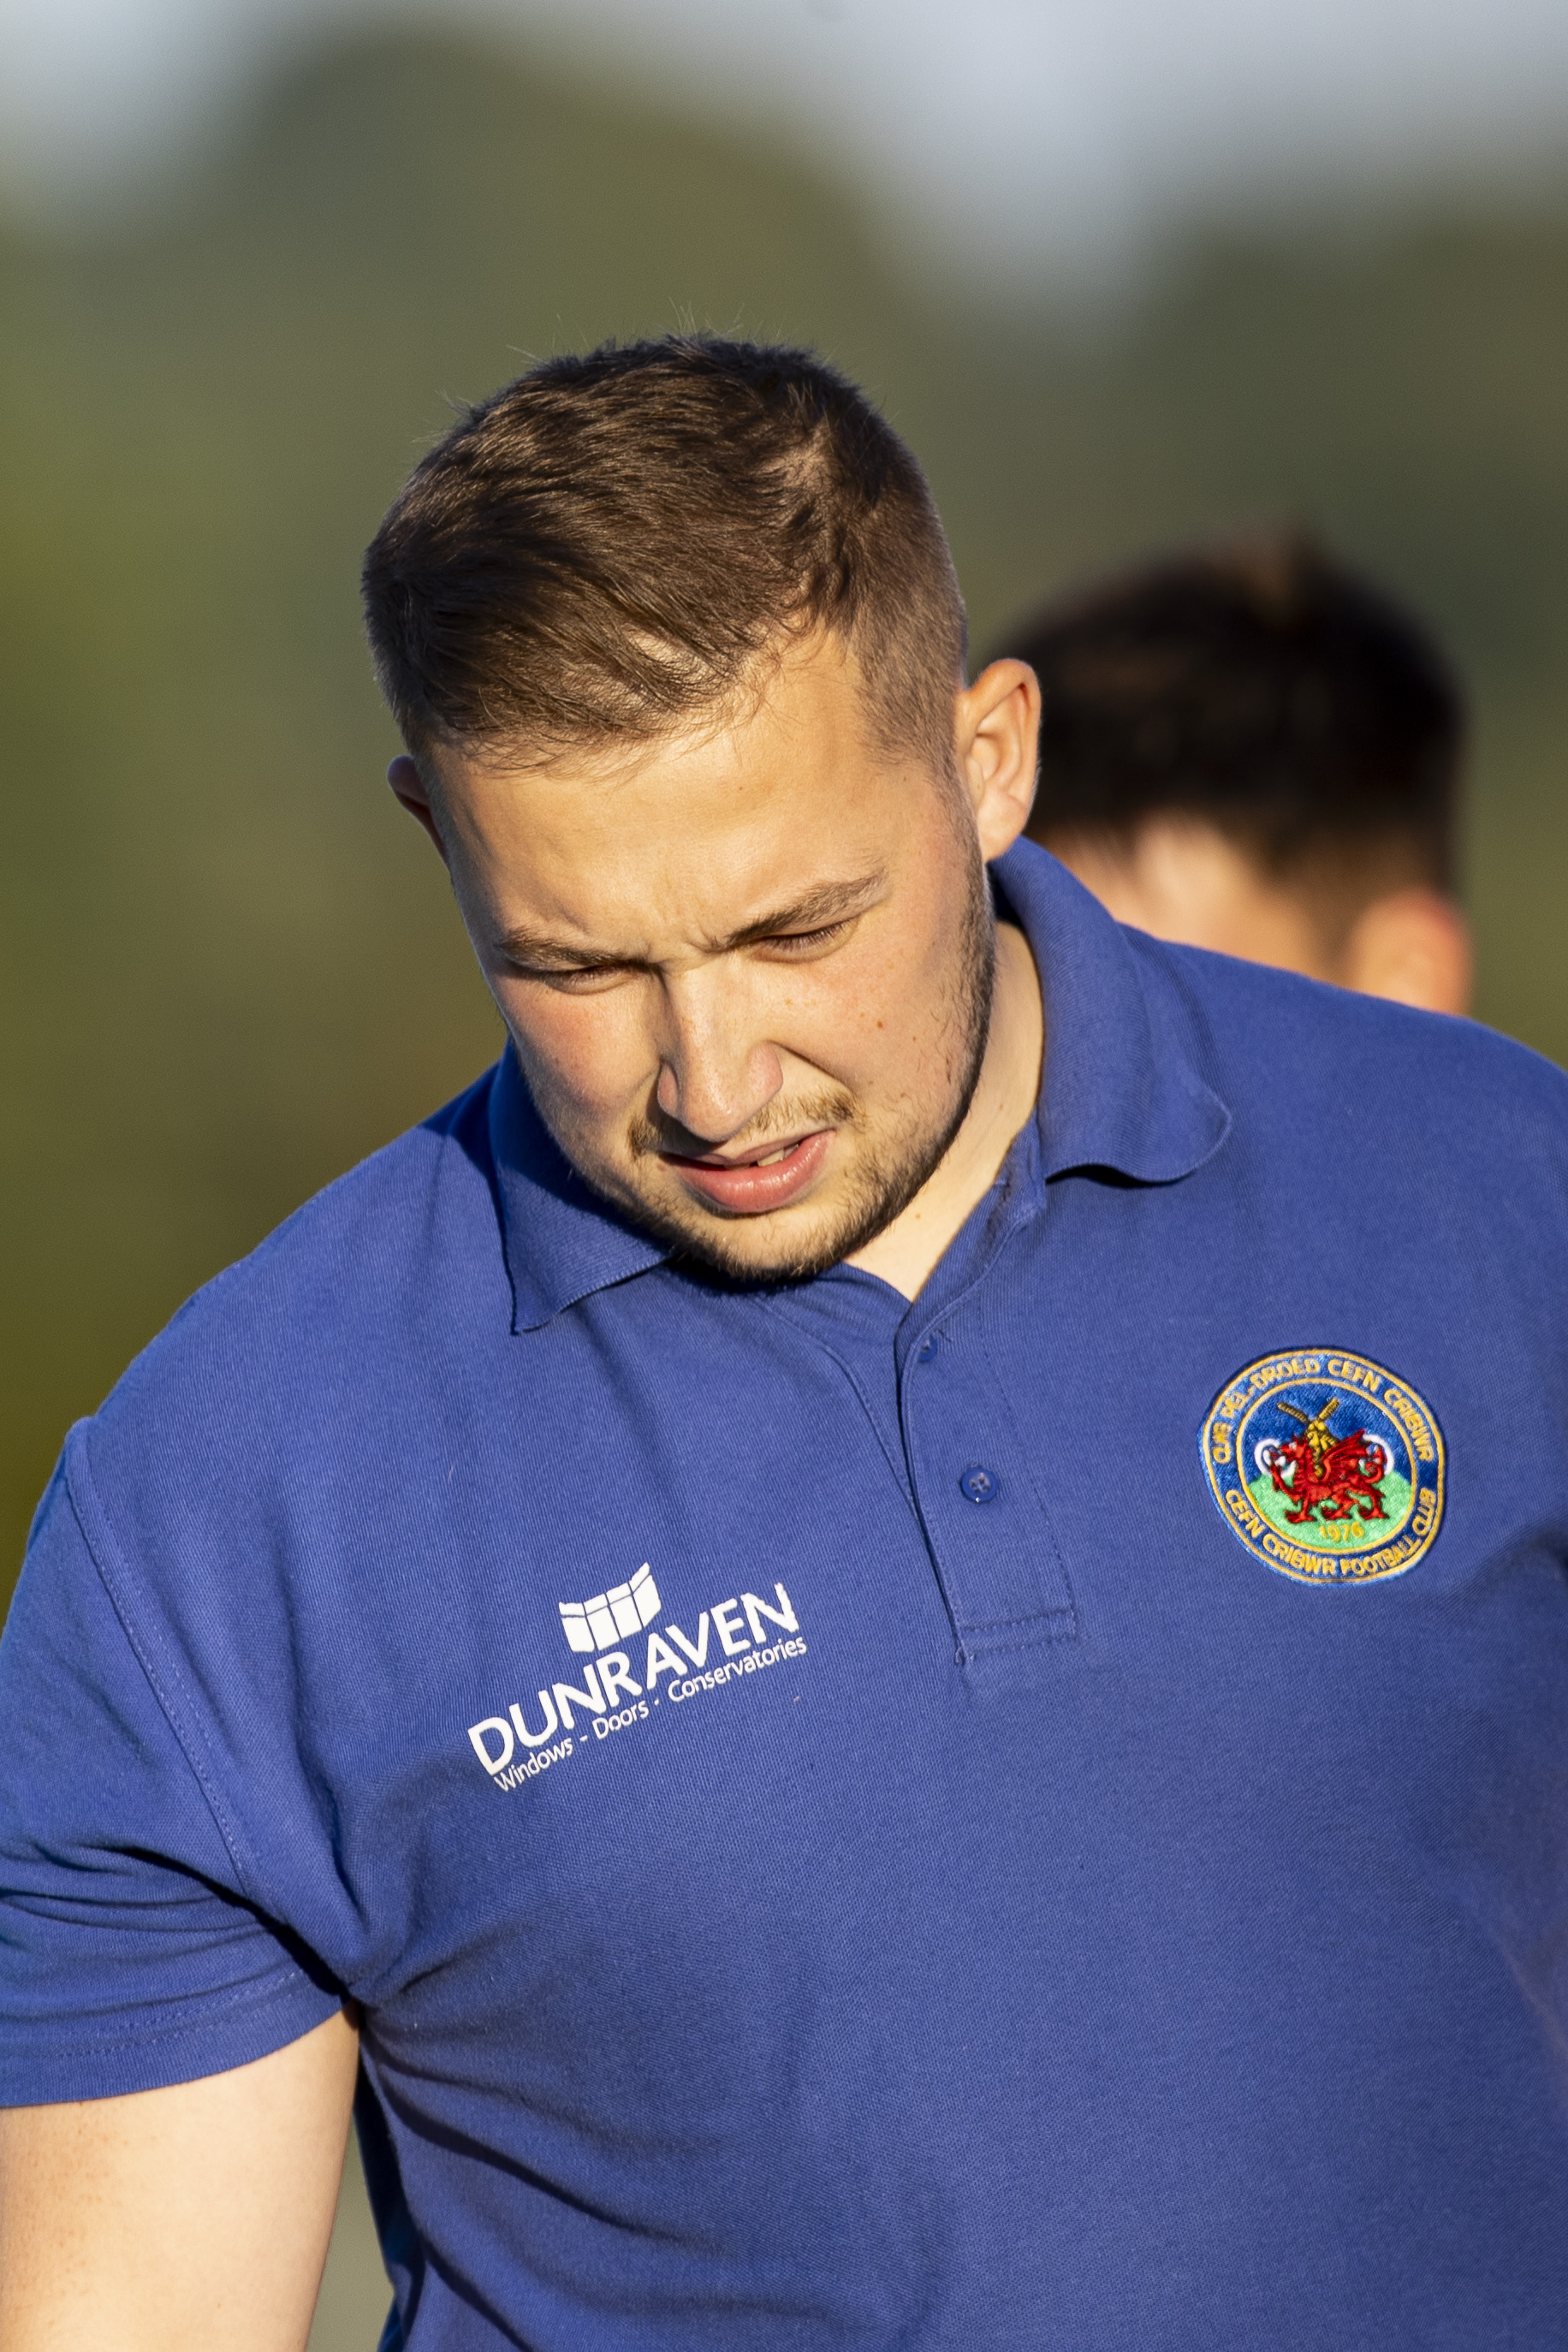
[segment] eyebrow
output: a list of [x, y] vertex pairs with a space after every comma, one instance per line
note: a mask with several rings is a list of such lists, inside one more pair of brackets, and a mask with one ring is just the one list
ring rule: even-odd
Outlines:
[[[786, 906], [773, 909], [723, 938], [706, 942], [710, 952], [721, 954], [773, 938], [826, 927], [864, 910], [881, 891], [887, 879], [884, 868], [853, 879], [824, 884]], [[505, 933], [497, 942], [498, 951], [512, 962], [581, 971], [646, 968], [646, 959], [584, 948], [519, 927]]]

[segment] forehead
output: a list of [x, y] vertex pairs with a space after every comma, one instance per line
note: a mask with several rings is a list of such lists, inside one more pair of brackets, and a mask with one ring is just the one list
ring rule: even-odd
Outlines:
[[830, 637], [786, 649], [757, 672], [735, 707], [651, 743], [616, 744], [565, 752], [542, 762], [442, 756], [441, 784], [466, 855], [484, 867], [492, 889], [540, 914], [682, 909], [701, 921], [745, 919], [751, 898], [812, 886], [872, 866], [895, 866], [910, 855], [939, 782], [916, 752], [890, 750], [868, 723], [864, 687], [849, 654]]

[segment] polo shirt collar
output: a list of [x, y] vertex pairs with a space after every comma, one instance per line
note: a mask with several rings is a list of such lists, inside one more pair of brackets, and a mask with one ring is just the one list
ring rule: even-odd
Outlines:
[[1057, 859], [1029, 842], [1019, 842], [990, 868], [1002, 911], [1011, 914], [1029, 941], [1041, 982], [1047, 1034], [1044, 1077], [1037, 1116], [1043, 1179], [1094, 1167], [1147, 1184], [1175, 1181], [1196, 1170], [1219, 1148], [1230, 1128], [1230, 1112], [1194, 1067], [1191, 1022], [1167, 961], [1135, 932], [1126, 931]]
[[668, 1253], [665, 1246], [622, 1218], [575, 1171], [552, 1139], [535, 1108], [510, 1043], [494, 1075], [489, 1105], [489, 1139], [500, 1198], [503, 1244], [513, 1297], [513, 1331], [532, 1331], [579, 1299], [663, 1263]]
[[[1026, 932], [1039, 972], [1046, 1010], [1047, 1049], [1037, 1120], [1041, 1181], [1079, 1170], [1105, 1169], [1143, 1184], [1177, 1181], [1210, 1158], [1229, 1130], [1229, 1112], [1194, 1069], [1180, 1003], [1170, 983], [1089, 892], [1046, 852], [1020, 842], [991, 867], [1000, 905]], [[489, 1135], [517, 1331], [535, 1330], [578, 1299], [663, 1264], [669, 1252], [602, 1200], [567, 1161], [538, 1116], [510, 1046], [497, 1069], [489, 1101]]]

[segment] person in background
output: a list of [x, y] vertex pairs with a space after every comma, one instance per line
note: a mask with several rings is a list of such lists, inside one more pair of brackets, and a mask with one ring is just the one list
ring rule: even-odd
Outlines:
[[1047, 605], [997, 648], [1035, 669], [1043, 693], [1040, 782], [1028, 832], [1077, 874], [1119, 919], [1159, 937], [1285, 968], [1430, 1011], [1466, 1011], [1473, 966], [1468, 929], [1455, 895], [1457, 820], [1466, 728], [1463, 695], [1446, 657], [1424, 627], [1384, 593], [1301, 535], [1277, 532], [1184, 551]]

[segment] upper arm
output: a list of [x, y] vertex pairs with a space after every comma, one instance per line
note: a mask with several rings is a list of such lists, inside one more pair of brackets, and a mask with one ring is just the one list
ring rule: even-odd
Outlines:
[[41, 1510], [0, 1652], [0, 2344], [13, 2352], [296, 2352], [305, 2342], [329, 2238], [355, 2079], [357, 2035], [342, 2011], [342, 1991], [281, 1905], [269, 1912], [233, 1843], [225, 1799], [202, 1748], [176, 1730], [166, 1693], [103, 1579], [66, 1478], [58, 1476]]
[[330, 2236], [349, 2124], [357, 2062], [357, 2032], [342, 2012], [272, 2054], [218, 2075], [129, 2095], [0, 2112], [0, 2343], [13, 2352], [300, 2352], [306, 2343]]
[[343, 1986], [314, 1952], [294, 1883], [315, 1853], [296, 1820], [279, 1839], [274, 1883], [264, 1891], [234, 1850], [222, 1778], [177, 1735], [163, 1700], [179, 1664], [156, 1686], [89, 1550], [67, 1479], [58, 1476], [42, 1508], [0, 1649], [0, 2107], [108, 2099], [225, 2074], [297, 2041], [340, 2009]]

